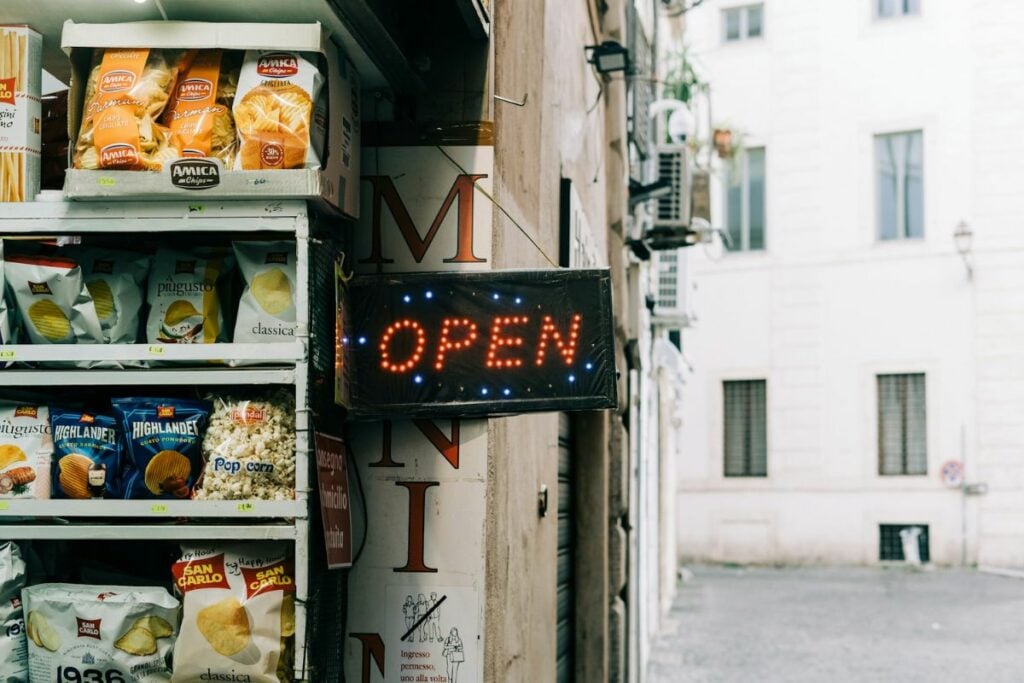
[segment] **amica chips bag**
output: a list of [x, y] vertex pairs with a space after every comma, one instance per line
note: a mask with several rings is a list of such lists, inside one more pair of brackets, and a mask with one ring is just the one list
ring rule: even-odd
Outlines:
[[111, 416], [50, 407], [51, 432], [54, 450], [51, 472], [51, 498], [83, 499], [119, 497], [117, 485], [121, 469], [120, 458], [121, 443], [116, 419]]
[[238, 84], [239, 64], [230, 53], [219, 50], [199, 50], [194, 53], [187, 68], [179, 76], [170, 103], [164, 113], [163, 122], [171, 131], [171, 144], [179, 157], [217, 157], [228, 169], [233, 166], [236, 147], [236, 133], [231, 110]]
[[30, 680], [63, 683], [95, 681], [106, 683], [156, 683], [172, 680], [168, 659], [177, 631], [179, 602], [162, 588], [148, 587], [55, 584], [29, 586], [22, 593], [26, 618]]
[[150, 266], [150, 257], [133, 252], [96, 248], [82, 248], [71, 252], [81, 265], [86, 288], [93, 300], [94, 307], [101, 325], [104, 341], [108, 343], [135, 343], [138, 339], [140, 313], [144, 299], [142, 287]]
[[298, 52], [250, 50], [246, 52], [239, 79], [238, 91], [234, 105], [235, 122], [241, 143], [235, 168], [244, 170], [318, 168], [320, 163], [310, 144], [310, 131], [314, 106], [322, 86], [323, 78], [315, 64], [316, 56]]
[[295, 594], [294, 565], [285, 546], [278, 544], [249, 544], [251, 545], [183, 547], [182, 557], [172, 568], [176, 589], [183, 597], [183, 616], [180, 634], [175, 644], [173, 683], [185, 683], [206, 680], [233, 680], [251, 683], [281, 683], [292, 680], [287, 667], [295, 631]]
[[149, 343], [213, 343], [228, 340], [223, 332], [224, 316], [221, 305], [221, 290], [233, 265], [233, 259], [230, 254], [216, 250], [187, 252], [163, 249], [156, 252], [148, 284], [148, 302], [150, 307], [146, 330]]
[[262, 342], [287, 341], [294, 338], [296, 317], [296, 242], [281, 241], [277, 242], [234, 242], [233, 247], [238, 266], [245, 283], [245, 289], [241, 297], [233, 337], [234, 342]]
[[0, 683], [28, 683], [28, 659], [21, 593], [26, 581], [26, 567], [17, 544], [9, 541], [0, 543]]
[[154, 50], [143, 48], [96, 49], [94, 66], [86, 86], [81, 126], [75, 149], [73, 162], [76, 169], [148, 170], [160, 171], [165, 163], [177, 157], [169, 142], [170, 132], [157, 122], [168, 101], [179, 70], [185, 65], [186, 52]]
[[201, 442], [210, 412], [210, 406], [207, 402], [180, 399], [138, 398], [114, 398], [112, 402], [115, 413], [120, 420], [127, 449], [122, 488], [125, 498], [189, 498], [202, 466]]
[[7, 289], [16, 306], [30, 341], [37, 344], [102, 343], [103, 334], [93, 301], [85, 285], [82, 269], [76, 261], [61, 257], [6, 255], [5, 276]]
[[47, 406], [2, 401], [0, 405], [0, 498], [45, 499], [50, 496], [50, 464], [53, 450]]

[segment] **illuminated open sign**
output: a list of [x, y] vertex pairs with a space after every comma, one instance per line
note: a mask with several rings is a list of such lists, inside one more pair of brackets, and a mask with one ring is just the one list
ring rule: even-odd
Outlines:
[[359, 418], [382, 417], [452, 417], [524, 412], [601, 409], [616, 406], [616, 387], [609, 271], [605, 270], [528, 270], [524, 271], [429, 273], [358, 276], [349, 285], [350, 325], [341, 341], [350, 358], [351, 416]]

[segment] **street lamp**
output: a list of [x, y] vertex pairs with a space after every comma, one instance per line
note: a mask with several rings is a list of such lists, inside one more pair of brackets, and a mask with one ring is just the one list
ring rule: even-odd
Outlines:
[[967, 271], [968, 280], [973, 280], [973, 268], [970, 257], [972, 252], [973, 232], [965, 220], [961, 220], [956, 226], [953, 236], [955, 247], [964, 262], [965, 267]]
[[598, 45], [585, 46], [585, 51], [588, 63], [592, 64], [599, 73], [604, 74], [620, 71], [627, 71], [629, 67], [629, 50], [616, 41], [605, 41]]

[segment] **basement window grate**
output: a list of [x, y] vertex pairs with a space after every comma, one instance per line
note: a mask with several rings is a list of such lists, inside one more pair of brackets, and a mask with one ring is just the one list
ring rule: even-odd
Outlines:
[[905, 561], [900, 531], [914, 527], [919, 528], [921, 532], [918, 538], [920, 560], [924, 562], [930, 562], [929, 543], [929, 526], [925, 524], [880, 524], [879, 529], [879, 561]]

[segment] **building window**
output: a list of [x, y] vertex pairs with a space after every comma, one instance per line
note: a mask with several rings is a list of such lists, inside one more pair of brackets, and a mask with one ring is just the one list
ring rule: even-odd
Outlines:
[[730, 8], [723, 10], [723, 33], [725, 42], [732, 42], [759, 37], [763, 36], [763, 4], [756, 4], [747, 6]]
[[726, 222], [731, 251], [750, 251], [763, 250], [765, 246], [765, 148], [749, 148], [738, 153], [734, 158], [727, 174], [726, 197]]
[[878, 400], [878, 427], [879, 475], [927, 475], [925, 374], [891, 374], [877, 376]]
[[923, 237], [923, 137], [921, 131], [908, 132], [875, 136], [876, 173], [878, 192], [878, 235], [881, 240], [893, 240]]
[[766, 382], [762, 380], [724, 381], [724, 464], [725, 476], [763, 477], [767, 475], [766, 420]]
[[894, 17], [916, 15], [920, 14], [920, 0], [873, 0], [878, 18], [889, 18]]
[[902, 562], [906, 560], [900, 531], [915, 528], [921, 532], [918, 538], [918, 548], [921, 562], [930, 562], [929, 541], [929, 528], [927, 524], [915, 524], [911, 525], [901, 524], [879, 524], [879, 561], [897, 561]]

